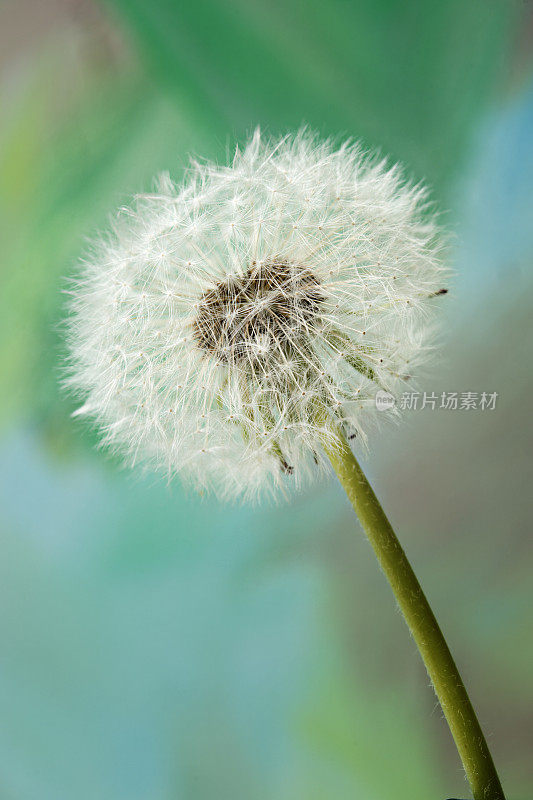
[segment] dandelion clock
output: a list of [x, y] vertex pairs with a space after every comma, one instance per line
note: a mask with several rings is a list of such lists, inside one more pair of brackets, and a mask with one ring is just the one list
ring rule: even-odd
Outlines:
[[[504, 796], [486, 741], [448, 647], [414, 573], [351, 448], [365, 448], [376, 421], [376, 394], [394, 395], [413, 379], [430, 352], [436, 317], [448, 277], [442, 254], [444, 237], [428, 201], [426, 187], [407, 181], [401, 169], [349, 142], [337, 147], [304, 130], [276, 141], [265, 140], [258, 130], [228, 166], [194, 162], [179, 185], [162, 175], [153, 194], [142, 195], [115, 216], [108, 231], [95, 242], [70, 290], [66, 384], [82, 401], [76, 413], [95, 421], [103, 443], [132, 464], [160, 471], [226, 499], [289, 498], [292, 491], [333, 467], [356, 511], [419, 648], [455, 740], [475, 800], [502, 800]], [[390, 403], [379, 419], [401, 413]]]

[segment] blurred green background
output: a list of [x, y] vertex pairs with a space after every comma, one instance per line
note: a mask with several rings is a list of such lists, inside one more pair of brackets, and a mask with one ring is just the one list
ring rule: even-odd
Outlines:
[[364, 463], [425, 587], [455, 653], [489, 740], [510, 800], [525, 800], [533, 794], [533, 658], [531, 525], [533, 353], [530, 319], [533, 246], [533, 4], [527, 0], [356, 0], [194, 0], [5, 0], [0, 6], [0, 288], [0, 799], [17, 800], [427, 800], [469, 796], [457, 755], [413, 643], [342, 492], [332, 481], [279, 507], [226, 507], [157, 480], [125, 472], [108, 456], [95, 452], [93, 434], [69, 418], [75, 405], [60, 393], [62, 290], [88, 237], [134, 192], [147, 189], [160, 169], [178, 178], [191, 153], [224, 160], [257, 124], [276, 135], [306, 123], [323, 134], [353, 136], [403, 161], [416, 177], [428, 179], [453, 234], [454, 288], [444, 302], [444, 341], [420, 387], [429, 391], [497, 391], [496, 411], [412, 411], [402, 426], [377, 435]]

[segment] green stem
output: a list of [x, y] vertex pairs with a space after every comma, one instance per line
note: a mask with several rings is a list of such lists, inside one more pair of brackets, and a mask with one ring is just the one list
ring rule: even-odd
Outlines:
[[381, 565], [420, 652], [453, 736], [473, 793], [474, 800], [506, 800], [486, 741], [463, 682], [437, 621], [407, 558], [376, 496], [344, 437], [339, 435], [337, 444], [325, 443], [325, 450], [340, 481], [343, 486]]

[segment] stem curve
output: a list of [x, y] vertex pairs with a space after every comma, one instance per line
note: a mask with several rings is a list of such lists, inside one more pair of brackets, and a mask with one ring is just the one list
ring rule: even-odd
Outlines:
[[337, 432], [337, 441], [332, 444], [331, 440], [323, 443], [325, 451], [357, 515], [389, 583], [418, 648], [451, 731], [475, 800], [505, 800], [504, 793], [487, 743], [464, 684], [439, 625], [402, 547], [372, 488], [343, 435]]

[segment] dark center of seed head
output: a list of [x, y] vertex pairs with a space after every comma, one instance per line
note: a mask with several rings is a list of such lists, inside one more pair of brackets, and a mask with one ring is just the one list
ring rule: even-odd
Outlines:
[[287, 353], [299, 339], [317, 325], [320, 314], [320, 308], [325, 298], [319, 281], [309, 269], [274, 259], [268, 262], [259, 264], [254, 262], [243, 276], [230, 278], [216, 285], [202, 295], [193, 325], [193, 333], [196, 343], [205, 351], [213, 355], [221, 362], [230, 363], [246, 358], [251, 359], [260, 358], [270, 352]]

